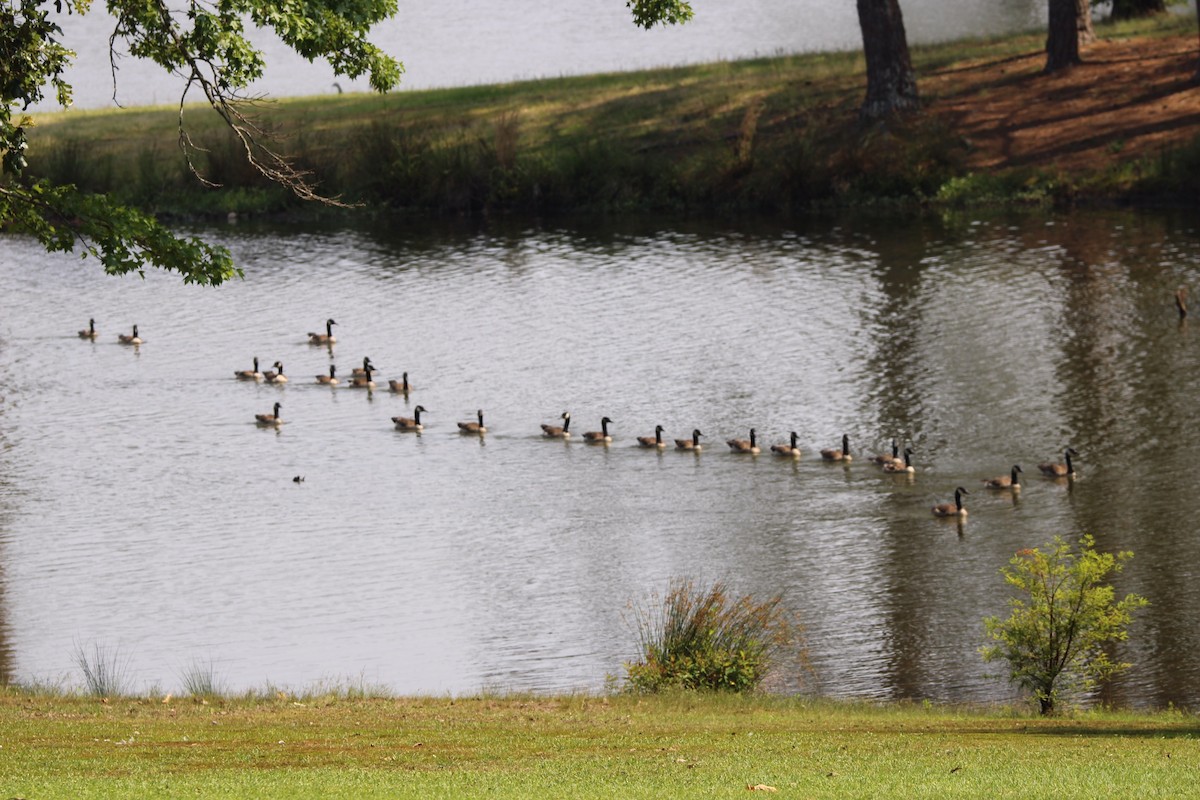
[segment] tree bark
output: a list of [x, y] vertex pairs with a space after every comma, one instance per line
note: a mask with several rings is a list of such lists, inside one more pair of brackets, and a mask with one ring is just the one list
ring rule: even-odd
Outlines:
[[1078, 40], [1080, 44], [1090, 44], [1096, 40], [1096, 36], [1094, 30], [1091, 11], [1090, 0], [1076, 0], [1076, 13]]
[[1050, 73], [1068, 68], [1081, 63], [1079, 47], [1080, 38], [1078, 9], [1081, 2], [1086, 4], [1086, 0], [1049, 0], [1049, 15], [1048, 34], [1046, 46], [1047, 59], [1044, 71]]
[[916, 81], [908, 49], [899, 0], [857, 0], [857, 8], [862, 32], [867, 71], [867, 94], [859, 115], [865, 120], [875, 120], [894, 114], [919, 108], [919, 100]]

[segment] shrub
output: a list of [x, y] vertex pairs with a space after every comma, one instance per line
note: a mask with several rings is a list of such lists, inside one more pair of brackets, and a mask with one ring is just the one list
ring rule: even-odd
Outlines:
[[1006, 621], [993, 616], [983, 620], [989, 637], [998, 643], [981, 648], [985, 662], [1003, 658], [1009, 664], [1009, 680], [1029, 691], [1038, 702], [1042, 714], [1052, 713], [1065, 693], [1084, 691], [1128, 668], [1130, 664], [1111, 661], [1103, 645], [1126, 639], [1132, 611], [1148, 604], [1145, 598], [1131, 593], [1115, 604], [1113, 587], [1103, 582], [1110, 573], [1119, 573], [1132, 552], [1096, 553], [1093, 536], [1083, 535], [1078, 554], [1062, 539], [1056, 536], [1045, 552], [1037, 548], [1020, 550], [1001, 571], [1007, 583], [1019, 592], [1009, 602], [1012, 613]]
[[719, 581], [706, 588], [698, 588], [692, 580], [672, 580], [665, 598], [654, 597], [649, 607], [635, 606], [632, 611], [639, 638], [641, 660], [625, 664], [627, 688], [635, 692], [656, 692], [667, 688], [741, 692], [756, 688], [772, 666], [789, 652], [799, 652], [800, 628], [793, 614], [786, 610], [779, 595], [760, 601], [749, 595], [733, 598], [724, 582]]
[[94, 642], [90, 652], [81, 644], [76, 644], [74, 658], [83, 675], [88, 692], [96, 697], [118, 697], [126, 694], [129, 658], [121, 653], [119, 648], [109, 648]]

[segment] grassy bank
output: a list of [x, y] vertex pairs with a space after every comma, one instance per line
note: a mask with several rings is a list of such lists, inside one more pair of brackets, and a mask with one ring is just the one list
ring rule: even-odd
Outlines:
[[[1129, 136], [1113, 130], [1103, 161], [1075, 171], [1040, 163], [976, 168], [982, 136], [964, 134], [963, 101], [984, 108], [1014, 77], [1028, 81], [1023, 93], [1040, 90], [1025, 66], [1013, 73], [1013, 58], [1038, 58], [1045, 34], [1039, 33], [915, 48], [913, 54], [927, 111], [906, 123], [871, 129], [860, 128], [856, 113], [865, 84], [863, 59], [859, 53], [815, 54], [656, 70], [379, 96], [351, 95], [282, 100], [262, 107], [260, 118], [283, 135], [282, 149], [316, 175], [323, 192], [380, 209], [454, 215], [623, 211], [788, 213], [817, 205], [854, 206], [883, 203], [1055, 202], [1084, 196], [1111, 199], [1194, 196], [1200, 149], [1193, 130], [1148, 157], [1134, 155]], [[249, 171], [232, 139], [207, 109], [195, 108], [187, 116], [192, 138], [208, 151], [197, 156], [204, 173], [225, 188], [205, 190], [188, 175], [176, 143], [177, 108], [38, 114], [30, 155], [32, 173], [118, 196], [128, 202], [163, 213], [269, 212], [291, 209], [296, 203]], [[1174, 37], [1194, 48], [1194, 19], [1173, 18], [1100, 28], [1102, 37]], [[1160, 61], [1143, 68], [1162, 71]]]
[[852, 704], [728, 696], [404, 699], [321, 697], [197, 701], [156, 698], [101, 700], [0, 692], [0, 796], [33, 798], [270, 797], [742, 797], [749, 787], [764, 785], [791, 797], [1178, 797], [1192, 795], [1200, 777], [1200, 729], [1195, 718], [1177, 713], [1135, 714], [1096, 712], [1071, 718], [1041, 719], [1008, 712]]

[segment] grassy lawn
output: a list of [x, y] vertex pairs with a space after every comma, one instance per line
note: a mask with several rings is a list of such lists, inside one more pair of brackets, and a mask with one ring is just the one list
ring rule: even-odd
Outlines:
[[1194, 795], [1200, 785], [1200, 725], [1195, 717], [1174, 712], [1151, 714], [1100, 712], [1045, 719], [1006, 709], [980, 710], [735, 696], [419, 698], [284, 697], [199, 701], [155, 698], [111, 700], [10, 692], [0, 693], [0, 796], [30, 798], [235, 797], [741, 797], [754, 786], [773, 787], [782, 796], [813, 798], [836, 797], [1181, 797]]

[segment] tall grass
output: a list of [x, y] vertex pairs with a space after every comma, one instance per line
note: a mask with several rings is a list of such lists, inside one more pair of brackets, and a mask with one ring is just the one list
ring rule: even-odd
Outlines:
[[93, 642], [90, 652], [84, 645], [77, 643], [73, 655], [74, 661], [82, 673], [87, 691], [96, 697], [118, 697], [127, 694], [128, 681], [129, 657], [121, 652], [119, 647], [110, 647]]
[[780, 594], [761, 601], [750, 595], [734, 597], [722, 580], [702, 587], [692, 580], [674, 579], [664, 597], [653, 597], [648, 605], [633, 606], [632, 614], [639, 641], [641, 660], [626, 664], [627, 687], [636, 692], [656, 692], [667, 688], [741, 692], [756, 688], [772, 668], [782, 665], [788, 655], [802, 655], [802, 632], [795, 614], [785, 609]]
[[210, 660], [193, 659], [191, 663], [184, 667], [179, 676], [185, 693], [194, 698], [211, 698], [224, 695], [226, 690], [224, 685], [217, 676], [214, 662]]

